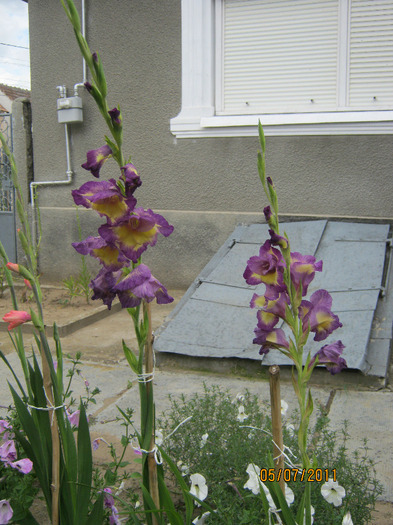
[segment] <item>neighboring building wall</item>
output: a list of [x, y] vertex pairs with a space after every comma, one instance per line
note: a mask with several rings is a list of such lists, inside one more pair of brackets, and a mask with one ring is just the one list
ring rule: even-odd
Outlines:
[[[171, 237], [158, 240], [156, 247], [147, 251], [145, 260], [151, 265], [158, 278], [171, 287], [185, 287], [192, 281], [238, 223], [263, 221], [262, 211], [266, 203], [257, 173], [256, 163], [258, 138], [176, 139], [169, 131], [169, 119], [179, 114], [181, 101], [181, 0], [118, 0], [110, 2], [102, 0], [86, 0], [87, 38], [92, 50], [100, 53], [107, 76], [110, 106], [121, 105], [125, 127], [124, 152], [131, 155], [144, 183], [136, 194], [139, 203], [163, 214], [176, 228]], [[293, 216], [315, 216], [392, 219], [393, 168], [392, 135], [356, 136], [267, 137], [267, 169], [278, 190], [281, 213]], [[64, 179], [66, 170], [64, 128], [56, 119], [56, 86], [66, 84], [71, 96], [74, 84], [82, 80], [82, 62], [72, 29], [59, 1], [29, 0], [35, 181]], [[72, 184], [38, 190], [43, 230], [40, 261], [44, 279], [60, 279], [78, 271], [79, 258], [69, 244], [78, 239], [76, 214], [70, 192], [92, 178], [90, 174], [79, 167], [85, 160], [86, 151], [102, 145], [105, 127], [93, 101], [83, 92], [84, 123], [71, 125], [71, 147], [74, 176]], [[100, 221], [93, 212], [80, 210], [84, 236], [93, 235]], [[102, 178], [117, 176], [116, 165], [108, 160], [102, 171]]]

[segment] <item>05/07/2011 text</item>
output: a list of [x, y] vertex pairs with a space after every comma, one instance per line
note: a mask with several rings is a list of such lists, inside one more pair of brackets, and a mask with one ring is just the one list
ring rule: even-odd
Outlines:
[[330, 479], [336, 482], [336, 469], [332, 469], [329, 473], [329, 469], [313, 468], [306, 469], [288, 468], [275, 470], [274, 468], [262, 468], [260, 472], [260, 478], [262, 482], [274, 482], [274, 481], [278, 482], [282, 479], [286, 482], [292, 481], [321, 482], [326, 482]]

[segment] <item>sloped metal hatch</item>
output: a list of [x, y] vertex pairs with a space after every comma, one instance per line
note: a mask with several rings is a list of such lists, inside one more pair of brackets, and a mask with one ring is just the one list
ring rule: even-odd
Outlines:
[[[317, 274], [310, 286], [308, 295], [320, 288], [328, 289], [333, 299], [333, 311], [338, 315], [343, 326], [322, 343], [314, 342], [311, 337], [306, 349], [314, 353], [324, 344], [340, 339], [346, 347], [345, 356], [349, 368], [380, 377], [385, 376], [388, 364], [390, 344], [392, 335], [393, 293], [386, 289], [390, 267], [386, 253], [389, 242], [389, 225], [334, 222], [322, 220], [281, 224], [279, 229], [288, 233], [291, 243], [291, 250], [306, 254], [314, 254], [318, 260], [323, 259], [323, 271]], [[261, 361], [257, 347], [252, 341], [256, 324], [256, 311], [248, 307], [253, 293], [264, 294], [264, 285], [252, 286], [246, 284], [243, 274], [248, 259], [258, 253], [260, 245], [269, 237], [267, 224], [239, 225], [233, 233], [197, 278], [164, 324], [155, 335], [154, 347], [157, 352], [209, 358], [241, 358]], [[291, 361], [275, 350], [263, 357], [262, 365], [290, 365]]]

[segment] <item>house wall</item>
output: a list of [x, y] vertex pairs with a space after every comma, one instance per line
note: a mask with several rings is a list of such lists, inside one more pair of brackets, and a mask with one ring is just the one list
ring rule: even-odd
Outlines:
[[[151, 265], [157, 277], [171, 287], [185, 287], [192, 281], [238, 223], [262, 221], [262, 209], [267, 204], [257, 174], [256, 162], [258, 137], [236, 138], [175, 139], [169, 129], [169, 119], [179, 114], [181, 102], [181, 0], [86, 0], [87, 39], [93, 52], [98, 50], [103, 61], [109, 85], [109, 104], [113, 107], [120, 103], [125, 127], [124, 152], [130, 153], [144, 183], [137, 193], [139, 204], [161, 213], [175, 226], [175, 232], [167, 239], [160, 238], [154, 249], [149, 249], [144, 260]], [[325, 136], [267, 137], [267, 170], [278, 190], [281, 214], [293, 216], [319, 216], [392, 219], [393, 215], [391, 202], [393, 161], [392, 149], [393, 135], [356, 136]], [[82, 63], [73, 32], [59, 1], [29, 0], [34, 156], [35, 181], [64, 179], [66, 169], [64, 127], [56, 121], [56, 86], [66, 84], [71, 96], [74, 84], [82, 80]], [[105, 129], [97, 109], [87, 93], [83, 93], [84, 123], [71, 125], [71, 150], [74, 175], [71, 185], [40, 188], [38, 198], [44, 235], [41, 246], [40, 265], [45, 279], [60, 279], [78, 271], [79, 259], [69, 244], [78, 239], [76, 214], [70, 192], [92, 178], [80, 165], [85, 161], [86, 150], [102, 146]], [[95, 235], [94, 230], [101, 221], [93, 212], [80, 210], [83, 236]], [[116, 165], [108, 161], [101, 172], [104, 178], [117, 177]]]

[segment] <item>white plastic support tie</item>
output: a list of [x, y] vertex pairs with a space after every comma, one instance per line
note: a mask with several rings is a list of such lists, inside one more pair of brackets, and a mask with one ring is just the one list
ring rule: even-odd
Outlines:
[[137, 448], [133, 447], [135, 449], [133, 450], [139, 451], [143, 453], [148, 455], [150, 454], [154, 454], [154, 458], [157, 465], [161, 465], [163, 461], [162, 462], [162, 457], [160, 452], [158, 449], [157, 445], [155, 445], [152, 450], [149, 451], [138, 447]]
[[51, 422], [51, 426], [53, 426], [54, 417], [55, 411], [65, 407], [65, 405], [63, 404], [59, 406], [54, 406], [50, 400], [48, 398], [45, 391], [45, 396], [49, 405], [48, 407], [37, 407], [33, 405], [26, 403], [27, 406], [31, 409], [42, 411], [48, 411], [46, 412], [52, 411]]
[[137, 375], [137, 379], [139, 383], [147, 383], [153, 381], [155, 372], [153, 368], [153, 371], [150, 373], [145, 373], [139, 374]]
[[137, 379], [139, 383], [143, 383], [145, 384], [153, 381], [155, 374], [156, 359], [154, 349], [153, 351], [153, 370], [149, 373], [144, 372], [146, 373], [137, 374]]
[[170, 438], [182, 425], [191, 420], [193, 416], [189, 416], [180, 423], [177, 426], [170, 434], [163, 439], [163, 441]]
[[[163, 463], [162, 456], [156, 444], [153, 449], [149, 451], [143, 449], [138, 446], [134, 446], [131, 442], [131, 445], [134, 450], [134, 451], [143, 453], [148, 454], [154, 453], [154, 457], [157, 465], [161, 465]], [[163, 439], [162, 443], [163, 442], [174, 434], [181, 426], [187, 422], [192, 419], [193, 416], [189, 416], [180, 423], [177, 426], [169, 435], [164, 438]]]
[[280, 450], [280, 454], [272, 459], [275, 461], [281, 457], [282, 456], [286, 459], [287, 463], [290, 467], [294, 469], [298, 469], [299, 468], [295, 466], [292, 461], [289, 457], [284, 451], [287, 450], [295, 459], [296, 457], [293, 453], [288, 447], [284, 445], [284, 450], [281, 450], [279, 446], [276, 444], [274, 440], [272, 440], [273, 444], [275, 445], [278, 450]]

